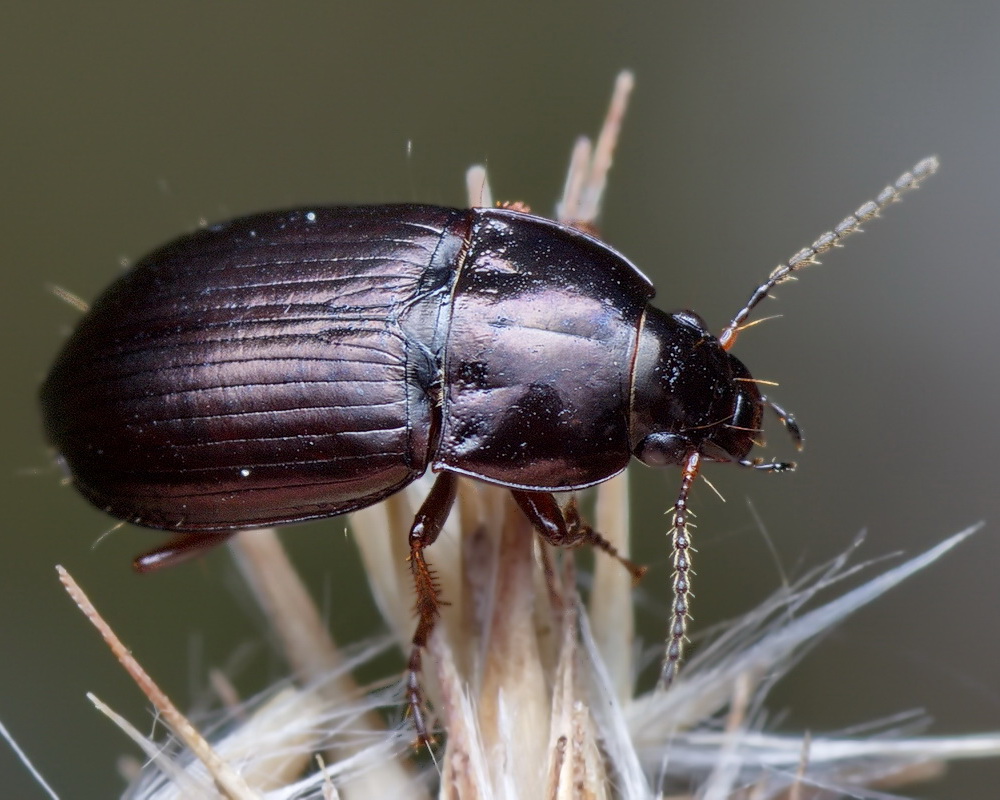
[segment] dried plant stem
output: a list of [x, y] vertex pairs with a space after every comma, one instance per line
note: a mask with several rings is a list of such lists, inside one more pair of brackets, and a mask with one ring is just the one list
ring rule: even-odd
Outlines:
[[[482, 739], [487, 752], [501, 747], [507, 751], [510, 759], [526, 767], [513, 772], [524, 797], [541, 784], [543, 777], [542, 767], [548, 728], [548, 691], [535, 631], [534, 616], [535, 595], [534, 582], [533, 531], [529, 522], [509, 499], [501, 536], [497, 562], [498, 571], [494, 588], [489, 645], [490, 651], [504, 653], [504, 658], [486, 658], [478, 704]], [[504, 764], [496, 763], [495, 768], [504, 768]]]
[[598, 218], [609, 171], [612, 164], [629, 98], [634, 86], [634, 77], [630, 71], [622, 71], [617, 78], [608, 110], [595, 146], [591, 146], [589, 139], [582, 137], [578, 140], [573, 152], [563, 198], [557, 207], [557, 219], [568, 224], [581, 223], [585, 226], [593, 226]]
[[560, 588], [567, 601], [560, 619], [561, 647], [552, 690], [551, 726], [549, 733], [548, 796], [555, 800], [575, 800], [580, 797], [601, 800], [609, 796], [608, 762], [600, 746], [599, 730], [587, 704], [583, 699], [588, 696], [588, 681], [582, 662], [578, 622], [580, 607], [575, 590], [575, 572], [573, 559], [565, 559]]
[[62, 566], [56, 567], [59, 578], [69, 595], [100, 633], [113, 653], [135, 682], [147, 696], [166, 723], [208, 770], [223, 797], [229, 800], [259, 800], [260, 796], [249, 787], [242, 777], [233, 770], [230, 765], [219, 756], [208, 742], [181, 712], [176, 707], [131, 654], [93, 605], [80, 587]]
[[[634, 694], [634, 608], [632, 600], [632, 576], [616, 560], [598, 555], [594, 563], [594, 581], [588, 608], [591, 628], [598, 648], [603, 658], [619, 701], [624, 702]], [[595, 528], [625, 557], [629, 557], [629, 490], [627, 473], [623, 473], [598, 487], [595, 509]]]
[[[240, 532], [231, 543], [232, 551], [244, 577], [268, 619], [271, 630], [277, 635], [293, 673], [301, 683], [316, 683], [322, 700], [345, 707], [356, 706], [363, 692], [344, 667], [344, 660], [311, 598], [273, 529]], [[375, 785], [385, 792], [395, 784], [402, 791], [413, 782], [412, 768], [406, 761], [395, 760], [379, 765], [379, 775], [364, 772], [342, 782], [338, 788], [342, 798], [371, 797]], [[360, 711], [352, 723], [352, 738], [348, 741], [336, 741], [325, 753], [332, 762], [342, 761], [363, 751], [372, 737], [386, 734], [385, 722], [373, 709]]]
[[[286, 658], [296, 677], [303, 681], [315, 680], [342, 666], [343, 659], [317, 609], [290, 562], [274, 530], [243, 531], [234, 538], [232, 549], [236, 562], [281, 644]], [[335, 682], [336, 688], [346, 695], [356, 695], [359, 689], [349, 676], [343, 676]], [[372, 725], [382, 727], [373, 715], [370, 720]]]

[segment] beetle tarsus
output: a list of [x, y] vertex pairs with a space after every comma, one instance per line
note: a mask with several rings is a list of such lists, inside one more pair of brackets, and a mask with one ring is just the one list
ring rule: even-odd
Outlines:
[[405, 693], [407, 705], [407, 712], [413, 721], [416, 732], [416, 738], [413, 744], [415, 748], [432, 746], [437, 742], [433, 734], [429, 732], [424, 710], [423, 694], [421, 689], [419, 677], [422, 665], [421, 648], [414, 646], [410, 654], [405, 681]]
[[617, 548], [600, 533], [594, 530], [584, 522], [579, 513], [575, 495], [570, 500], [563, 512], [567, 524], [571, 530], [582, 532], [582, 540], [594, 548], [600, 550], [616, 560], [624, 566], [631, 575], [636, 585], [648, 571], [648, 567], [636, 563], [621, 554]]
[[584, 522], [579, 514], [575, 500], [571, 499], [564, 510], [560, 508], [552, 494], [547, 492], [530, 492], [522, 490], [512, 490], [512, 495], [534, 528], [545, 541], [556, 547], [574, 547], [585, 543], [606, 553], [620, 562], [631, 574], [637, 583], [647, 571], [646, 567], [636, 564], [620, 554], [610, 542]]
[[758, 458], [754, 459], [742, 459], [735, 462], [741, 466], [761, 471], [778, 473], [794, 471], [797, 467], [797, 462], [778, 462], [774, 461], [766, 462]]
[[804, 438], [800, 427], [793, 414], [789, 413], [782, 407], [766, 396], [762, 395], [761, 402], [770, 409], [777, 417], [793, 441], [793, 443], [797, 450], [801, 450], [804, 445]]

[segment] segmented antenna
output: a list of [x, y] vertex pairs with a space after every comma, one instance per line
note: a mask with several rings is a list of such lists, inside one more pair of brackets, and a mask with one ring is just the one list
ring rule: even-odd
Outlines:
[[700, 470], [701, 453], [695, 452], [688, 456], [683, 468], [681, 488], [673, 509], [673, 522], [671, 531], [673, 559], [673, 604], [670, 615], [670, 623], [659, 685], [661, 689], [669, 688], [676, 676], [683, 657], [684, 646], [687, 640], [687, 625], [689, 617], [690, 579], [692, 572], [691, 542], [688, 529], [696, 527], [687, 519], [690, 514], [687, 504], [691, 488]]
[[932, 156], [922, 160], [909, 171], [900, 176], [893, 185], [885, 187], [874, 200], [869, 200], [838, 224], [834, 229], [823, 234], [811, 245], [799, 251], [786, 262], [774, 269], [766, 281], [755, 290], [746, 304], [723, 331], [718, 339], [723, 350], [729, 350], [734, 345], [740, 329], [754, 309], [770, 292], [774, 287], [791, 277], [793, 273], [805, 267], [819, 263], [818, 257], [832, 248], [841, 246], [843, 240], [852, 234], [861, 231], [861, 225], [879, 216], [881, 211], [891, 204], [898, 201], [904, 193], [916, 189], [923, 180], [937, 171], [939, 164], [937, 158]]
[[[747, 303], [720, 335], [719, 343], [726, 351], [733, 346], [740, 330], [754, 309], [776, 285], [792, 277], [793, 273], [806, 266], [818, 263], [818, 257], [834, 247], [840, 246], [843, 240], [861, 229], [861, 225], [878, 216], [882, 210], [919, 184], [939, 168], [936, 156], [924, 159], [897, 179], [893, 185], [885, 187], [874, 200], [866, 202], [829, 232], [823, 234], [810, 246], [800, 251], [773, 270], [767, 280], [754, 291]], [[660, 681], [660, 689], [667, 689], [677, 676], [686, 643], [692, 569], [692, 551], [690, 529], [695, 526], [688, 518], [693, 515], [688, 506], [690, 492], [701, 466], [702, 454], [696, 451], [688, 455], [682, 470], [681, 488], [674, 504], [671, 534], [673, 557], [673, 603], [670, 614], [670, 623]], [[761, 399], [777, 414], [797, 445], [801, 446], [801, 433], [793, 417], [769, 400]], [[737, 462], [744, 466], [777, 472], [793, 468], [791, 463], [764, 463], [744, 460]]]

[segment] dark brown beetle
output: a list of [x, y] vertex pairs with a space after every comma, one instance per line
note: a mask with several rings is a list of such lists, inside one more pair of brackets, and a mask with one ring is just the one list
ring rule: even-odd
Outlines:
[[423, 735], [417, 679], [420, 655], [438, 613], [438, 599], [422, 551], [436, 539], [454, 499], [457, 474], [508, 487], [537, 530], [551, 544], [606, 543], [573, 515], [567, 520], [550, 493], [592, 486], [623, 470], [633, 455], [648, 465], [682, 467], [681, 489], [674, 506], [675, 597], [664, 675], [669, 682], [681, 657], [688, 607], [687, 498], [702, 461], [730, 462], [775, 471], [792, 466], [746, 459], [760, 437], [763, 408], [770, 405], [799, 442], [798, 428], [788, 415], [761, 395], [745, 366], [728, 352], [751, 311], [777, 283], [824, 252], [935, 168], [929, 159], [770, 276], [717, 339], [693, 312], [666, 313], [650, 306], [653, 285], [615, 249], [574, 228], [510, 209], [461, 210], [417, 205], [319, 208], [259, 214], [207, 228], [180, 238], [142, 259], [98, 300], [65, 346], [41, 392], [46, 428], [83, 495], [112, 515], [137, 524], [186, 534], [136, 562], [144, 570], [204, 549], [238, 530], [336, 515], [376, 503], [431, 469], [440, 474], [409, 532], [420, 617], [410, 663], [408, 697]]

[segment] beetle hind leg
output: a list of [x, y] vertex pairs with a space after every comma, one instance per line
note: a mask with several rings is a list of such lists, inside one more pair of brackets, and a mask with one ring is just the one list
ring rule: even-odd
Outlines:
[[433, 572], [425, 559], [423, 551], [435, 542], [449, 514], [456, 496], [457, 478], [453, 473], [442, 472], [437, 478], [430, 492], [415, 516], [409, 535], [409, 564], [414, 583], [418, 621], [412, 640], [412, 645], [407, 667], [405, 683], [406, 702], [415, 726], [419, 745], [433, 744], [433, 736], [429, 733], [424, 710], [424, 701], [420, 683], [423, 651], [438, 620], [441, 602], [439, 587]]
[[178, 534], [160, 546], [139, 555], [133, 560], [133, 569], [140, 573], [146, 573], [172, 566], [202, 555], [227, 541], [239, 531], [227, 531], [200, 533], [184, 533]]

